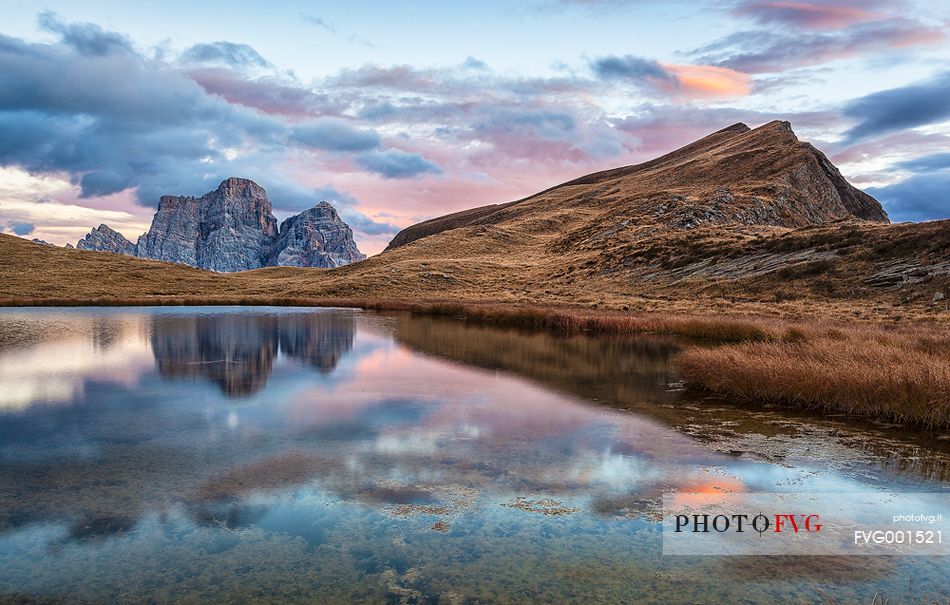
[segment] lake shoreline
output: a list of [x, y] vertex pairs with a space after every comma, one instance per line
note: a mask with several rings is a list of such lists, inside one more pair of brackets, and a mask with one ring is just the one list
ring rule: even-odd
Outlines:
[[448, 317], [490, 326], [546, 331], [558, 335], [675, 335], [698, 341], [674, 360], [689, 389], [730, 397], [749, 403], [770, 403], [898, 423], [929, 433], [950, 427], [950, 327], [942, 323], [913, 320], [900, 322], [820, 317], [780, 317], [748, 314], [647, 312], [599, 308], [498, 303], [430, 302], [347, 298], [196, 296], [112, 298], [108, 297], [67, 299], [59, 298], [0, 298], [0, 307], [125, 306], [236, 306], [255, 305], [356, 308]]

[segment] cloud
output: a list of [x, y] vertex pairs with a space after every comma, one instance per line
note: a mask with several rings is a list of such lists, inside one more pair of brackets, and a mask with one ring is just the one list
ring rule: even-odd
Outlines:
[[39, 14], [38, 21], [40, 28], [58, 35], [62, 43], [84, 56], [93, 57], [102, 57], [115, 53], [129, 53], [134, 52], [132, 43], [127, 37], [117, 33], [105, 31], [97, 25], [89, 23], [83, 23], [67, 24], [62, 22], [55, 13], [47, 11]]
[[933, 172], [950, 169], [950, 152], [941, 152], [920, 157], [898, 163], [898, 167], [915, 172]]
[[10, 223], [26, 223], [36, 225], [36, 230], [29, 235], [59, 244], [74, 242], [89, 231], [92, 227], [104, 222], [128, 235], [134, 236], [142, 232], [147, 225], [152, 213], [130, 199], [130, 195], [124, 194], [93, 200], [76, 200], [77, 189], [61, 176], [32, 176], [17, 168], [0, 168], [0, 229]]
[[31, 234], [35, 229], [35, 225], [31, 223], [27, 222], [12, 222], [7, 226], [13, 233], [19, 236], [25, 236]]
[[301, 14], [301, 18], [305, 21], [318, 27], [332, 34], [336, 34], [336, 28], [331, 24], [321, 17], [305, 14]]
[[428, 91], [438, 87], [440, 83], [432, 71], [417, 69], [409, 65], [399, 65], [384, 67], [373, 65], [365, 65], [359, 68], [343, 70], [328, 83], [333, 86], [364, 88], [372, 88], [408, 91]]
[[753, 127], [775, 120], [789, 120], [800, 134], [803, 129], [825, 129], [841, 120], [839, 115], [830, 111], [801, 112], [797, 113], [757, 111], [756, 110], [718, 107], [712, 108], [687, 104], [671, 106], [645, 104], [634, 108], [630, 116], [614, 120], [614, 127], [632, 137], [634, 141], [633, 146], [639, 158], [646, 160], [668, 152], [734, 123], [743, 122]]
[[[150, 207], [164, 194], [202, 195], [228, 176], [250, 177], [265, 187], [276, 207], [294, 213], [314, 204], [314, 190], [302, 183], [312, 179], [337, 179], [369, 199], [391, 199], [391, 189], [398, 186], [399, 222], [417, 218], [421, 208], [431, 208], [428, 196], [451, 192], [453, 203], [477, 205], [509, 192], [498, 184], [513, 169], [532, 178], [514, 177], [510, 190], [523, 191], [567, 166], [588, 166], [599, 158], [619, 156], [626, 151], [625, 134], [613, 129], [587, 91], [597, 82], [561, 76], [553, 78], [501, 76], [474, 63], [470, 69], [363, 66], [306, 86], [279, 73], [256, 77], [227, 65], [203, 66], [142, 55], [129, 43], [121, 52], [102, 43], [98, 54], [77, 49], [69, 26], [63, 25], [56, 43], [39, 44], [0, 35], [0, 166], [36, 175], [56, 175], [75, 185], [60, 201], [88, 206], [118, 204], [118, 198]], [[476, 189], [463, 177], [460, 186], [412, 190], [413, 176], [448, 172], [486, 175]], [[394, 225], [345, 211], [357, 231], [379, 237], [393, 231]], [[400, 149], [385, 149], [377, 130], [362, 126], [370, 119], [400, 137]], [[387, 189], [360, 188], [368, 180], [352, 167], [386, 177]], [[51, 218], [32, 207], [45, 238]], [[120, 206], [135, 216], [125, 218], [126, 225], [148, 220], [131, 207]], [[125, 37], [93, 28], [106, 40], [121, 41]], [[98, 214], [89, 221], [116, 223], [119, 219]], [[78, 223], [60, 226], [71, 234], [85, 218], [76, 215]], [[34, 220], [24, 212], [5, 220]]]
[[[164, 193], [205, 193], [227, 176], [237, 175], [273, 183], [287, 178], [279, 172], [301, 149], [363, 152], [379, 147], [379, 135], [330, 118], [294, 123], [250, 107], [253, 85], [259, 93], [266, 85], [245, 82], [243, 106], [208, 91], [177, 65], [146, 58], [128, 47], [127, 52], [102, 54], [109, 44], [79, 44], [75, 26], [60, 24], [61, 38], [57, 44], [36, 44], [0, 35], [0, 166], [18, 167], [32, 174], [66, 174], [78, 187], [81, 198], [97, 198], [132, 189], [140, 203], [153, 206]], [[299, 108], [319, 111], [322, 99], [304, 92], [292, 99], [287, 86], [272, 97], [258, 96], [258, 104], [297, 103]], [[284, 187], [290, 196], [284, 203], [306, 204], [306, 197], [302, 190]], [[125, 38], [85, 26], [107, 41]], [[231, 72], [231, 83], [241, 78]]]
[[[950, 135], [935, 133], [926, 133], [910, 130], [865, 140], [855, 144], [849, 144], [843, 148], [829, 148], [831, 160], [837, 165], [853, 163], [863, 163], [889, 157], [897, 157], [900, 161], [916, 155], [942, 152], [950, 147]], [[840, 115], [835, 117], [840, 121]], [[892, 172], [889, 166], [888, 172]]]
[[379, 174], [385, 178], [398, 179], [411, 178], [426, 173], [439, 174], [443, 171], [438, 165], [417, 154], [408, 153], [398, 149], [390, 149], [385, 151], [375, 151], [363, 154], [357, 157], [357, 164], [366, 170]]
[[475, 70], [479, 71], [488, 69], [488, 65], [483, 61], [472, 56], [468, 56], [465, 60], [461, 65], [462, 69]]
[[746, 74], [724, 67], [700, 65], [665, 65], [664, 68], [676, 79], [680, 92], [694, 98], [738, 97], [748, 95], [752, 89], [751, 77]]
[[[139, 186], [139, 199], [148, 204], [157, 202], [156, 193], [203, 187], [240, 170], [253, 155], [265, 155], [277, 148], [286, 136], [286, 125], [257, 112], [231, 104], [208, 94], [181, 71], [131, 52], [104, 56], [81, 52], [65, 39], [56, 45], [32, 44], [0, 36], [0, 166], [18, 166], [34, 174], [67, 173], [80, 186], [83, 197], [103, 196]], [[230, 161], [228, 149], [241, 150], [253, 148], [240, 156], [246, 161]]]
[[675, 82], [675, 78], [655, 60], [638, 57], [631, 55], [625, 55], [621, 57], [617, 56], [602, 57], [592, 61], [591, 66], [595, 74], [601, 79], [620, 79], [633, 82], [653, 81], [666, 82]]
[[246, 44], [236, 43], [225, 41], [195, 44], [184, 51], [181, 55], [181, 60], [188, 63], [205, 64], [221, 64], [236, 67], [266, 67], [270, 65], [254, 48]]
[[909, 19], [895, 18], [887, 20], [858, 24], [843, 30], [831, 32], [818, 32], [794, 29], [741, 31], [733, 33], [687, 54], [700, 63], [726, 67], [746, 73], [776, 73], [799, 67], [893, 50], [937, 43], [947, 39], [943, 28], [928, 26]]
[[882, 202], [892, 220], [899, 221], [918, 221], [950, 218], [950, 174], [943, 172], [935, 174], [918, 175], [885, 187], [867, 189], [868, 193]]
[[639, 85], [645, 85], [674, 96], [687, 96], [699, 98], [714, 97], [745, 96], [751, 91], [751, 78], [747, 75], [726, 67], [702, 65], [690, 65], [662, 64], [654, 60], [629, 55], [600, 57], [591, 62], [591, 67], [596, 76], [603, 80], [618, 80]]
[[317, 121], [302, 124], [293, 128], [291, 137], [295, 140], [309, 147], [331, 151], [365, 151], [377, 148], [380, 144], [380, 136], [372, 130], [364, 130], [355, 128], [344, 120], [332, 118], [324, 118]]
[[337, 99], [328, 94], [272, 77], [264, 77], [248, 79], [245, 74], [230, 69], [214, 68], [191, 69], [187, 75], [208, 93], [220, 97], [230, 103], [252, 108], [268, 114], [298, 117], [327, 115], [340, 116], [349, 104], [346, 100]]
[[[129, 224], [143, 219], [131, 205], [153, 206], [162, 194], [202, 195], [230, 175], [254, 179], [267, 189], [275, 207], [290, 214], [311, 206], [322, 196], [335, 203], [354, 230], [376, 242], [400, 225], [441, 213], [530, 194], [569, 177], [648, 159], [739, 120], [753, 125], [781, 118], [829, 140], [841, 130], [842, 114], [832, 108], [819, 112], [778, 113], [735, 109], [708, 102], [748, 94], [753, 84], [742, 64], [778, 70], [849, 53], [895, 48], [902, 38], [914, 45], [934, 32], [909, 19], [859, 22], [835, 33], [818, 24], [797, 26], [750, 17], [765, 24], [760, 38], [721, 40], [703, 50], [710, 58], [673, 64], [634, 55], [601, 56], [541, 77], [498, 72], [474, 57], [429, 67], [365, 64], [307, 82], [269, 65], [252, 47], [232, 42], [210, 42], [163, 55], [139, 50], [124, 36], [87, 24], [65, 24], [56, 19], [46, 30], [58, 36], [54, 43], [39, 44], [0, 35], [0, 165], [64, 179], [76, 187], [61, 201], [90, 206], [125, 202]], [[47, 222], [36, 209], [0, 217], [0, 226], [13, 220], [34, 222], [45, 239]], [[850, 117], [858, 125], [877, 115], [855, 102]], [[885, 34], [877, 46], [861, 39], [857, 32]], [[334, 25], [317, 18], [309, 22], [334, 34]], [[899, 160], [944, 148], [892, 155]], [[716, 6], [735, 6], [738, 0], [716, 0]], [[412, 178], [426, 175], [446, 174], [446, 178]]]
[[843, 115], [855, 119], [859, 122], [845, 133], [845, 138], [852, 142], [876, 135], [913, 128], [950, 119], [950, 71], [930, 80], [907, 86], [873, 93], [850, 102], [843, 108]]
[[[301, 13], [301, 19], [335, 36], [339, 33], [335, 25], [318, 16]], [[342, 36], [349, 42], [362, 46], [372, 48], [377, 48], [376, 44], [362, 37], [355, 34], [349, 34]]]
[[846, 2], [827, 0], [822, 3], [786, 1], [757, 1], [743, 3], [733, 12], [738, 15], [750, 17], [763, 24], [773, 24], [820, 29], [840, 29], [856, 24], [880, 19], [883, 15], [869, 10], [864, 6], [873, 2]]
[[337, 209], [344, 221], [355, 231], [371, 236], [386, 235], [391, 236], [396, 234], [401, 229], [397, 226], [384, 221], [377, 221], [356, 210], [356, 206], [360, 203], [351, 195], [340, 191], [330, 186], [316, 188], [315, 193], [317, 199], [331, 202]]

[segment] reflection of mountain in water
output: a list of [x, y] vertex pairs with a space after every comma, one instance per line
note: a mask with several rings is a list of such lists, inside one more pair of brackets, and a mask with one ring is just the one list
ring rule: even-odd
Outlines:
[[352, 349], [355, 329], [353, 316], [349, 314], [343, 315], [332, 315], [323, 313], [310, 315], [293, 315], [281, 317], [279, 321], [279, 337], [280, 349], [283, 354], [300, 361], [316, 369], [322, 374], [326, 375], [332, 372], [341, 358]]
[[264, 386], [271, 371], [278, 349], [289, 357], [298, 359], [326, 374], [330, 373], [342, 357], [352, 348], [355, 328], [352, 316], [323, 313], [287, 315], [251, 315], [229, 314], [213, 316], [157, 316], [152, 319], [151, 343], [160, 373], [163, 377], [186, 378], [203, 377], [219, 385], [228, 396], [237, 397], [252, 395]]
[[668, 390], [668, 383], [678, 379], [669, 361], [680, 348], [672, 339], [657, 337], [619, 338], [557, 337], [550, 334], [503, 330], [439, 318], [408, 317], [396, 322], [395, 335], [399, 342], [419, 351], [483, 368], [512, 372], [533, 379], [559, 391], [629, 409], [669, 402], [677, 399], [677, 395]]

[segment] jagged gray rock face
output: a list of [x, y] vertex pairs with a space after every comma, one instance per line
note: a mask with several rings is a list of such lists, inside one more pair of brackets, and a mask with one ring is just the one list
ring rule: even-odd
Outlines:
[[321, 202], [313, 208], [284, 221], [279, 232], [270, 202], [263, 188], [250, 180], [231, 177], [222, 182], [217, 189], [199, 198], [188, 196], [162, 196], [150, 228], [134, 245], [104, 224], [95, 229], [76, 246], [81, 249], [104, 250], [171, 262], [222, 272], [240, 271], [276, 265], [331, 268], [364, 259], [352, 238], [352, 231], [328, 202]]
[[135, 245], [119, 233], [104, 224], [100, 224], [100, 226], [94, 229], [76, 244], [76, 248], [82, 250], [102, 251], [135, 256]]
[[353, 239], [352, 230], [340, 217], [332, 205], [324, 200], [314, 207], [287, 219], [282, 223], [268, 265], [275, 266], [315, 267], [331, 268], [362, 260], [366, 257], [358, 249]]
[[182, 196], [163, 196], [148, 232], [137, 242], [137, 256], [180, 263], [221, 272], [239, 271], [258, 268], [266, 265], [272, 243], [277, 234], [276, 220], [272, 214], [272, 207], [263, 188], [247, 179], [229, 178], [222, 182], [216, 190], [198, 198]]

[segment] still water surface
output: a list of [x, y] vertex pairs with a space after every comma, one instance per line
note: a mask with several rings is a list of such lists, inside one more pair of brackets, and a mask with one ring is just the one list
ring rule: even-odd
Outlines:
[[949, 441], [906, 436], [893, 427], [864, 425], [686, 396], [669, 364], [679, 345], [675, 340], [562, 338], [472, 326], [446, 320], [338, 309], [210, 308], [0, 310], [0, 601], [130, 602], [611, 603], [870, 602], [878, 594], [891, 602], [950, 602], [950, 562], [947, 557], [663, 557], [657, 515], [662, 493], [679, 490], [768, 491], [941, 492], [950, 490]]

